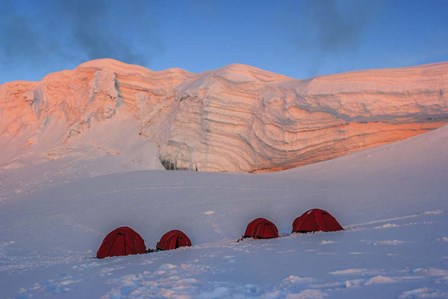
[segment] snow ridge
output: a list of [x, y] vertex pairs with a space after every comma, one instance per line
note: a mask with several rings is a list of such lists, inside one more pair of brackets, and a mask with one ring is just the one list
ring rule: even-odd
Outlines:
[[[49, 74], [40, 82], [10, 82], [0, 86], [0, 142], [9, 146], [1, 151], [0, 165], [14, 163], [23, 155], [44, 155], [57, 149], [65, 148], [68, 155], [83, 142], [83, 136], [99, 124], [107, 126], [113, 118], [136, 128], [134, 132], [117, 133], [109, 138], [126, 140], [130, 133], [136, 143], [131, 147], [146, 143], [153, 143], [159, 150], [154, 154], [167, 169], [184, 169], [204, 171], [231, 171], [258, 172], [284, 169], [330, 159], [355, 151], [403, 139], [440, 127], [448, 121], [448, 63], [427, 65], [419, 67], [358, 72], [300, 80], [293, 79], [249, 66], [235, 64], [200, 74], [193, 74], [181, 69], [170, 69], [157, 72], [109, 59], [88, 61], [73, 70]], [[125, 155], [131, 154], [115, 149]]]

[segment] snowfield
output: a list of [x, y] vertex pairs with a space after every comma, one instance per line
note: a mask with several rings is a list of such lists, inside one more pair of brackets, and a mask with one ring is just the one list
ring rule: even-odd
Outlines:
[[[401, 142], [360, 152], [333, 160], [286, 171], [262, 175], [210, 173], [180, 171], [144, 170], [144, 166], [105, 156], [90, 160], [78, 160], [74, 157], [64, 157], [41, 163], [28, 162], [29, 166], [1, 166], [0, 181], [0, 298], [313, 298], [448, 298], [448, 126]], [[153, 248], [163, 233], [171, 229], [182, 229], [190, 238], [194, 247], [168, 251], [99, 260], [95, 258], [96, 252], [106, 234], [115, 228], [124, 225], [132, 227], [144, 237], [147, 247]], [[290, 234], [293, 219], [313, 207], [327, 209], [347, 229], [341, 232], [306, 234]], [[282, 237], [277, 239], [236, 241], [243, 233], [247, 224], [256, 217], [265, 217], [276, 224]]]

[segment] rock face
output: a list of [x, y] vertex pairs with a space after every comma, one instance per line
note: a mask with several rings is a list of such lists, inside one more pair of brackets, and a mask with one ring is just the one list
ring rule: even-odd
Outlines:
[[168, 169], [186, 169], [204, 171], [237, 171], [254, 172], [279, 170], [334, 158], [358, 150], [402, 139], [440, 127], [448, 122], [448, 62], [417, 67], [356, 72], [298, 80], [243, 65], [233, 65], [196, 75], [180, 69], [170, 69], [158, 72], [108, 59], [102, 59], [84, 63], [74, 70], [50, 74], [39, 82], [12, 82], [0, 85], [0, 140], [3, 149], [15, 147], [22, 150], [0, 150], [0, 163], [7, 163], [21, 155], [46, 152], [62, 147], [68, 152], [90, 129], [101, 124], [104, 128], [113, 118], [136, 124], [135, 136], [114, 131], [110, 136], [122, 143], [148, 140], [158, 146], [160, 162]]

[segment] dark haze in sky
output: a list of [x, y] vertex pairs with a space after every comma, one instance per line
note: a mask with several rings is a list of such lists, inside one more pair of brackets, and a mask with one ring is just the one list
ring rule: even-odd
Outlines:
[[90, 0], [68, 1], [46, 0], [41, 1], [8, 0], [0, 2], [0, 62], [2, 71], [26, 65], [35, 68], [59, 62], [62, 66], [66, 62], [74, 61], [76, 65], [83, 61], [99, 58], [110, 57], [129, 63], [144, 65], [149, 65], [153, 57], [163, 52], [164, 46], [157, 32], [157, 25], [150, 16], [150, 2], [142, 0], [125, 1], [121, 0]]
[[334, 58], [347, 52], [352, 55], [356, 52], [360, 43], [366, 27], [374, 16], [376, 9], [382, 5], [383, 0], [373, 1], [344, 0], [344, 11], [338, 5], [338, 1], [332, 0], [313, 0], [303, 2], [303, 9], [298, 17], [300, 30], [297, 36], [297, 42], [299, 54], [301, 51], [309, 52], [308, 55], [303, 55], [304, 60], [312, 58], [313, 62], [309, 64], [309, 70], [312, 74], [316, 74], [321, 66], [328, 57]]

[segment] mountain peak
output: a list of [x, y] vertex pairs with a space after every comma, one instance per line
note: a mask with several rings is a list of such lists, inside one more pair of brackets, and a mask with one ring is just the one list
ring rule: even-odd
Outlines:
[[99, 69], [115, 70], [116, 71], [129, 72], [131, 71], [136, 72], [151, 73], [151, 70], [142, 66], [133, 64], [129, 64], [121, 61], [109, 58], [102, 58], [100, 59], [96, 59], [85, 62], [79, 65], [76, 69], [90, 68]]
[[268, 71], [260, 69], [256, 67], [248, 65], [242, 64], [230, 64], [218, 69], [208, 72], [213, 75], [220, 76], [230, 81], [236, 82], [253, 81], [272, 82], [277, 81], [292, 80], [289, 77]]
[[193, 76], [193, 74], [181, 68], [170, 68], [158, 71], [155, 71], [140, 65], [133, 64], [129, 64], [124, 62], [113, 59], [107, 58], [97, 59], [88, 61], [83, 63], [79, 65], [76, 69], [89, 69], [109, 70], [121, 74], [138, 74], [144, 76], [152, 76], [157, 74], [162, 75], [167, 75], [176, 76], [176, 75], [189, 77]]

